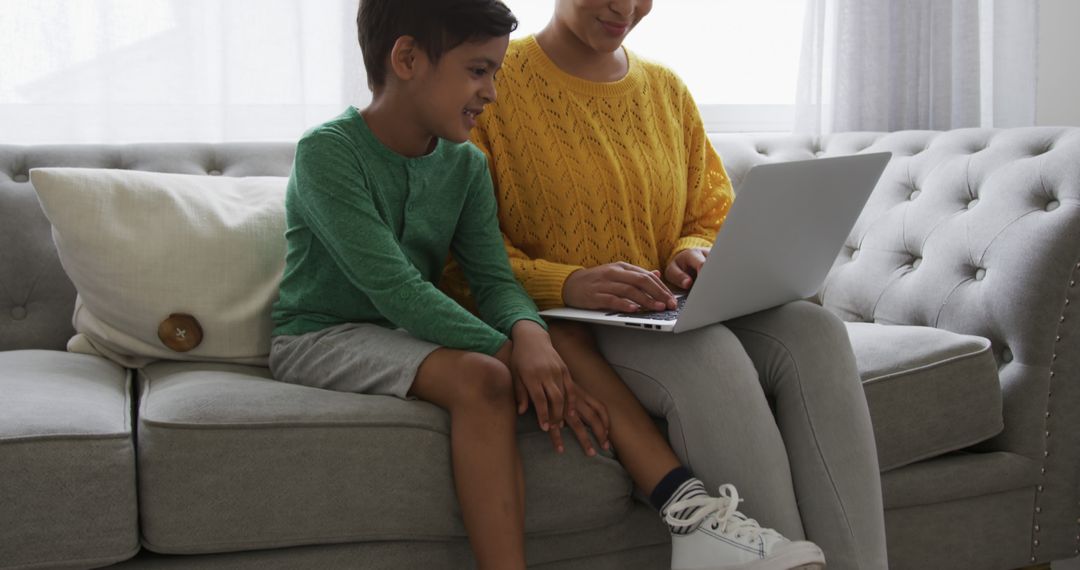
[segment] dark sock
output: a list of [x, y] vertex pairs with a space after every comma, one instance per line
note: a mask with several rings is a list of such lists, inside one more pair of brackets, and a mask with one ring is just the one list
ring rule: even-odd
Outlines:
[[661, 479], [661, 480], [652, 491], [650, 495], [650, 502], [658, 511], [662, 510], [664, 506], [681, 485], [692, 478], [691, 474], [683, 465], [675, 468]]
[[[702, 506], [687, 506], [678, 511], [670, 512], [671, 506], [688, 499], [709, 496], [702, 482], [695, 478], [691, 477], [678, 486], [666, 502], [660, 509], [663, 520], [668, 526], [671, 533], [679, 535], [691, 533], [699, 526], [700, 522], [679, 524], [685, 521], [697, 512]], [[668, 514], [673, 520], [669, 521]]]

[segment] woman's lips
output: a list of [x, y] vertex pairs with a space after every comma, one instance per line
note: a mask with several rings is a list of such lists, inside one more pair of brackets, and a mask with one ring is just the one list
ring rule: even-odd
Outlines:
[[607, 33], [613, 37], [623, 37], [629, 28], [629, 24], [623, 23], [614, 23], [601, 20], [600, 23]]

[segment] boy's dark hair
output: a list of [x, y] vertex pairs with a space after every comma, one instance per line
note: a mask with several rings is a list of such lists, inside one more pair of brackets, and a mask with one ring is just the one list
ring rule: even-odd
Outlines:
[[444, 53], [466, 42], [505, 36], [516, 29], [518, 22], [507, 6], [499, 0], [360, 0], [357, 18], [358, 38], [366, 69], [369, 87], [374, 89], [385, 84], [388, 57], [397, 39], [406, 35], [414, 38], [432, 61], [437, 63]]

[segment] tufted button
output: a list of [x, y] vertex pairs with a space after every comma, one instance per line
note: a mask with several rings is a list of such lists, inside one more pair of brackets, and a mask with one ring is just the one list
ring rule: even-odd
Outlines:
[[220, 176], [222, 175], [222, 171], [217, 169], [213, 169], [208, 171], [209, 176]]
[[982, 281], [985, 277], [986, 272], [984, 268], [978, 268], [975, 274], [974, 279], [977, 281]]
[[1060, 202], [1057, 200], [1052, 200], [1046, 204], [1045, 209], [1048, 212], [1056, 210], [1060, 206]]
[[911, 263], [911, 267], [912, 269], [916, 269], [920, 266], [922, 262], [922, 258], [920, 257], [915, 257]]
[[11, 309], [10, 314], [12, 319], [17, 321], [22, 320], [27, 316], [27, 311], [25, 306], [16, 306]]
[[908, 200], [915, 200], [921, 193], [921, 191], [916, 189], [911, 192], [908, 197]]
[[966, 209], [971, 209], [976, 206], [979, 202], [979, 198], [974, 198], [968, 202], [966, 207], [968, 208]]
[[203, 332], [198, 321], [191, 315], [179, 313], [173, 313], [159, 324], [158, 337], [165, 346], [175, 352], [187, 352], [199, 346], [203, 339]]
[[13, 175], [13, 181], [20, 183], [28, 182], [29, 178], [27, 174], [23, 173]]
[[1002, 352], [1002, 356], [1001, 358], [1003, 362], [1008, 363], [1012, 362], [1014, 357], [1010, 349], [1005, 348]]

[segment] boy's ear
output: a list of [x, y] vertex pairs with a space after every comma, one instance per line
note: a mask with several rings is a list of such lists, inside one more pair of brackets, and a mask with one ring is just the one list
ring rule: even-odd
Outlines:
[[419, 60], [425, 56], [425, 55], [413, 36], [401, 36], [395, 41], [390, 54], [390, 68], [397, 77], [403, 80], [408, 80], [413, 78], [416, 74], [421, 63]]

